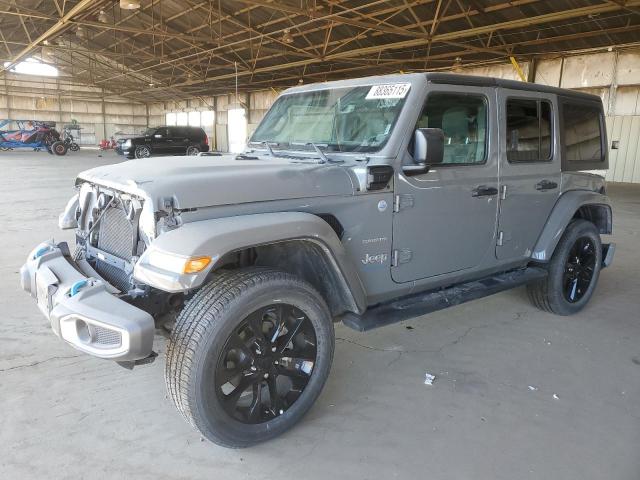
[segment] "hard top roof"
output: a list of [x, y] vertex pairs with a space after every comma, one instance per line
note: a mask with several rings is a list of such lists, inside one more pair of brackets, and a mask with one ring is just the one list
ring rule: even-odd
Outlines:
[[502, 79], [498, 78], [466, 75], [451, 73], [427, 72], [423, 73], [395, 74], [355, 78], [328, 82], [316, 83], [289, 88], [282, 93], [288, 94], [332, 88], [351, 87], [384, 83], [399, 83], [406, 82], [415, 83], [426, 80], [429, 84], [440, 84], [505, 88], [518, 90], [548, 93], [579, 99], [602, 102], [599, 96], [578, 91], [533, 83]]

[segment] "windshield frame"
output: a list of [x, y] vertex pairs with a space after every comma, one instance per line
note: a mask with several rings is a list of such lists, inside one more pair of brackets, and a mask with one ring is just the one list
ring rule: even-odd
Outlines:
[[295, 87], [282, 93], [271, 106], [252, 134], [247, 141], [247, 148], [269, 151], [265, 144], [265, 140], [254, 138], [263, 122], [267, 119], [274, 106], [288, 96], [310, 94], [322, 91], [339, 90], [352, 90], [363, 87], [371, 89], [376, 86], [404, 83], [409, 85], [407, 92], [400, 100], [401, 104], [391, 123], [385, 139], [380, 144], [370, 148], [349, 150], [333, 150], [329, 147], [336, 144], [328, 144], [322, 141], [312, 142], [296, 142], [284, 143], [273, 140], [267, 140], [272, 150], [279, 152], [297, 152], [317, 155], [316, 147], [320, 147], [325, 155], [336, 156], [379, 156], [392, 144], [392, 140], [397, 136], [398, 126], [402, 123], [411, 102], [411, 98], [415, 96], [415, 91], [419, 90], [413, 78], [399, 78], [395, 79], [380, 77], [379, 81], [364, 82], [355, 80], [342, 81], [324, 85], [318, 84], [307, 87]]

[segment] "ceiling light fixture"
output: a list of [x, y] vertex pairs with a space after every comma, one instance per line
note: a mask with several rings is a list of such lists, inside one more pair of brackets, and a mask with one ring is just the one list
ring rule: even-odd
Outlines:
[[104, 10], [101, 10], [97, 18], [100, 23], [107, 24], [109, 21], [109, 19], [107, 15]]
[[45, 44], [41, 49], [41, 57], [43, 61], [46, 61], [54, 56], [54, 54], [53, 50], [49, 47], [47, 42], [45, 42]]
[[126, 10], [134, 10], [139, 9], [141, 5], [139, 1], [131, 0], [120, 0], [120, 8]]
[[78, 39], [82, 39], [86, 38], [86, 31], [82, 26], [78, 26], [76, 32], [76, 36]]
[[291, 34], [289, 29], [285, 29], [283, 33], [282, 40], [285, 43], [290, 44], [294, 42], [294, 40]]

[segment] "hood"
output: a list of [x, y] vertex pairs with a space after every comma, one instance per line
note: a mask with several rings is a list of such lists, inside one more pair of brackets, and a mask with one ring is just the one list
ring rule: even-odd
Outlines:
[[285, 159], [247, 160], [236, 160], [234, 155], [219, 156], [199, 156], [157, 157], [138, 159], [91, 169], [79, 174], [78, 179], [133, 194], [153, 200], [156, 211], [160, 209], [162, 198], [173, 197], [175, 208], [182, 209], [263, 201], [354, 194], [354, 188], [347, 170], [344, 166], [293, 161]]

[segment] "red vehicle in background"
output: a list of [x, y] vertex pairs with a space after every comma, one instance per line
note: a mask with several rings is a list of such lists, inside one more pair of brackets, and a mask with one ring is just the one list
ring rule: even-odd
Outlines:
[[100, 150], [113, 150], [117, 147], [117, 143], [114, 137], [113, 136], [108, 140], [104, 139], [100, 142], [99, 147]]

